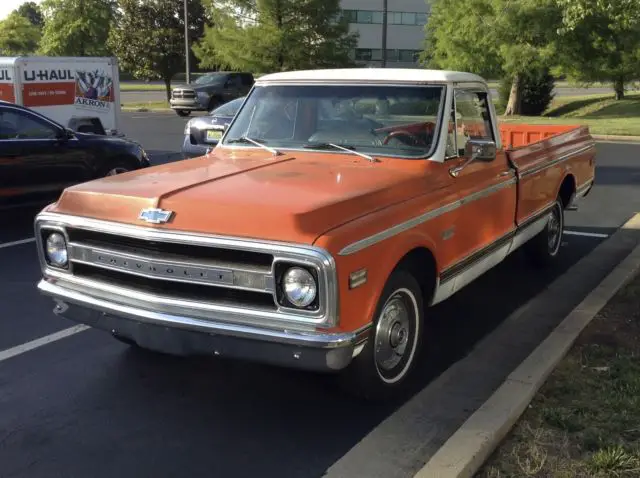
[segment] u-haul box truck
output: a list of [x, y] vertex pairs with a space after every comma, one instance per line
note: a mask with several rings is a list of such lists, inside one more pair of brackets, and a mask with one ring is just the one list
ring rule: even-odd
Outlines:
[[119, 76], [119, 68], [116, 58], [102, 57], [28, 57], [0, 57], [0, 100], [16, 103], [30, 108], [75, 131], [115, 135], [120, 135], [119, 127], [121, 110]]

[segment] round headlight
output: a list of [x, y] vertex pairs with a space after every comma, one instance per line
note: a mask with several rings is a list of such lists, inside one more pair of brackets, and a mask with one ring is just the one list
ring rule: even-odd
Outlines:
[[48, 260], [54, 265], [61, 267], [65, 266], [68, 261], [67, 245], [64, 236], [61, 234], [56, 232], [49, 235], [46, 241], [46, 255]]
[[311, 273], [302, 268], [295, 267], [288, 270], [284, 276], [284, 291], [287, 298], [295, 307], [305, 307], [312, 303], [316, 297], [317, 291], [317, 285], [315, 280]]

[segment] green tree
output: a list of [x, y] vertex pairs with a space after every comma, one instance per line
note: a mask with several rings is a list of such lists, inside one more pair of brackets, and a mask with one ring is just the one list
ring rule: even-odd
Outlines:
[[110, 56], [111, 52], [107, 46], [109, 31], [116, 14], [115, 8], [116, 4], [114, 0], [44, 0], [42, 5], [45, 21], [40, 47], [40, 53], [44, 55], [59, 56]]
[[511, 89], [505, 115], [521, 114], [523, 78], [528, 71], [546, 67], [553, 57], [555, 31], [559, 27], [560, 13], [556, 0], [432, 0], [431, 5], [431, 15], [426, 28], [425, 47], [420, 60], [431, 67], [468, 71], [490, 78], [508, 77], [511, 82]]
[[[118, 5], [121, 15], [116, 26], [111, 30], [108, 43], [125, 69], [133, 73], [136, 77], [149, 79], [156, 78], [164, 81], [166, 87], [167, 101], [170, 97], [171, 78], [185, 67], [184, 18], [183, 0], [119, 0]], [[204, 30], [206, 16], [201, 0], [188, 0], [187, 10], [188, 14], [189, 41], [190, 46], [201, 37]]]
[[37, 49], [41, 34], [40, 29], [29, 22], [29, 20], [14, 11], [5, 19], [0, 22], [0, 56], [28, 55], [34, 53]]
[[204, 37], [193, 49], [202, 66], [256, 72], [267, 72], [297, 69], [350, 66], [354, 64], [350, 54], [357, 44], [358, 33], [350, 33], [347, 19], [342, 16], [339, 0], [238, 0], [212, 3], [211, 16], [216, 19], [215, 25], [206, 28]]
[[41, 9], [39, 5], [32, 1], [28, 1], [21, 4], [15, 11], [24, 18], [28, 19], [31, 24], [40, 28], [44, 27], [44, 17]]
[[637, 0], [556, 0], [562, 8], [562, 25], [558, 32], [558, 57], [561, 71], [570, 79], [586, 84], [598, 81], [612, 83], [617, 99], [623, 99], [625, 86], [629, 82], [640, 79], [640, 6]]

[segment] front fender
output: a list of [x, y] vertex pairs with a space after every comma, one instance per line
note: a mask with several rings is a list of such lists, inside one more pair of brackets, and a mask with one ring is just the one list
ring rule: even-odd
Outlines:
[[[356, 330], [371, 323], [374, 319], [375, 310], [385, 284], [392, 272], [407, 254], [417, 248], [425, 248], [433, 255], [437, 272], [438, 264], [436, 246], [430, 234], [426, 230], [414, 228], [388, 238], [352, 254], [340, 255], [340, 250], [330, 236], [323, 236], [316, 241], [315, 245], [325, 248], [333, 255], [336, 265], [339, 302], [339, 329], [346, 331]], [[350, 290], [349, 283], [349, 275], [363, 269], [367, 269], [367, 281], [362, 285]], [[337, 231], [332, 231], [331, 236], [336, 236]]]

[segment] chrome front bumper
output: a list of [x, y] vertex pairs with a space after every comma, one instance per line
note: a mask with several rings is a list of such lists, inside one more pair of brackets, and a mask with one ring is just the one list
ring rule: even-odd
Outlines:
[[48, 279], [42, 279], [38, 285], [39, 292], [55, 301], [54, 314], [133, 340], [142, 347], [166, 353], [180, 355], [208, 355], [250, 360], [276, 365], [318, 371], [335, 371], [345, 368], [362, 348], [368, 336], [370, 327], [351, 333], [318, 333], [261, 328], [256, 326], [239, 325], [170, 314], [116, 303], [63, 287]]

